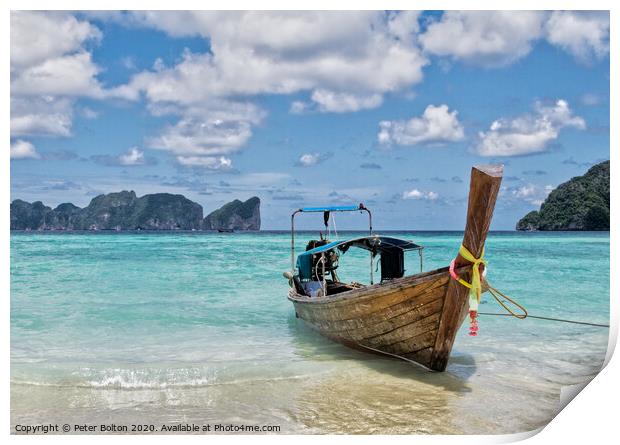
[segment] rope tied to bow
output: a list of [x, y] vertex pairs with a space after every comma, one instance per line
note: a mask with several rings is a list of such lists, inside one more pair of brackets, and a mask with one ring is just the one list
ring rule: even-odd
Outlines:
[[484, 246], [480, 258], [476, 258], [465, 246], [461, 245], [458, 253], [466, 260], [472, 263], [472, 281], [469, 283], [463, 279], [457, 276], [457, 281], [472, 291], [476, 296], [478, 303], [482, 292], [482, 285], [480, 269], [480, 265], [484, 265], [486, 268], [487, 262], [484, 258]]
[[[456, 258], [451, 262], [449, 270], [451, 277], [470, 290], [469, 294], [470, 336], [476, 336], [478, 331], [478, 324], [477, 320], [478, 312], [478, 308], [483, 290], [483, 280], [486, 273], [487, 262], [484, 258], [484, 246], [479, 258], [476, 258], [465, 246], [461, 245], [459, 251], [461, 257], [472, 264], [472, 279], [470, 284], [456, 273], [455, 268]], [[492, 286], [485, 279], [485, 282], [491, 295], [497, 300], [499, 304], [513, 316], [521, 319], [526, 318], [528, 314], [526, 309], [518, 303]], [[505, 305], [500, 296], [520, 309], [523, 313], [519, 315]], [[480, 268], [481, 264], [485, 266], [484, 272], [481, 275]]]

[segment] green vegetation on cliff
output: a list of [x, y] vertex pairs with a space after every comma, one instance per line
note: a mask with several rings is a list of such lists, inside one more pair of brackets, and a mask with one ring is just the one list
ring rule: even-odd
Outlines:
[[559, 186], [551, 192], [538, 211], [531, 211], [517, 223], [516, 230], [540, 230], [544, 231], [563, 230], [609, 230], [610, 224], [610, 161], [605, 161], [590, 168], [587, 173], [582, 176], [575, 177]]
[[81, 215], [81, 229], [100, 229], [133, 230], [137, 229], [158, 230], [171, 230], [175, 229], [192, 230], [197, 230], [201, 228], [203, 210], [201, 206], [180, 195], [161, 193], [146, 195], [138, 198], [134, 191], [124, 191], [117, 193], [112, 193], [95, 197]]
[[154, 230], [171, 230], [175, 229], [192, 230], [201, 229], [203, 211], [201, 206], [180, 195], [162, 193], [147, 195], [138, 198], [134, 191], [122, 191], [117, 193], [103, 194], [93, 198], [88, 206], [82, 209], [70, 203], [62, 203], [54, 209], [43, 205], [40, 201], [31, 204], [21, 200], [16, 200], [11, 203], [11, 230], [135, 230], [139, 229]]
[[226, 204], [219, 209], [207, 215], [204, 221], [204, 228], [214, 230], [221, 229], [244, 230], [260, 230], [260, 199], [257, 197], [253, 197], [245, 201], [235, 200]]
[[89, 205], [82, 209], [70, 203], [63, 203], [53, 209], [38, 201], [30, 203], [17, 199], [11, 203], [11, 230], [188, 230], [217, 229], [225, 226], [237, 230], [260, 230], [259, 198], [253, 198], [243, 203], [237, 199], [212, 214], [220, 215], [222, 223], [216, 222], [205, 226], [202, 206], [188, 199], [182, 195], [165, 193], [151, 194], [137, 197], [135, 191], [122, 191], [117, 193], [102, 194], [92, 199]]

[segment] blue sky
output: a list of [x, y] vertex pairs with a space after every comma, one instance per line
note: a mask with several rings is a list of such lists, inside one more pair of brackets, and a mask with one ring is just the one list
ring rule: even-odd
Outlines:
[[[286, 229], [292, 209], [304, 206], [363, 202], [374, 211], [377, 229], [463, 229], [470, 167], [475, 164], [504, 163], [505, 174], [492, 229], [512, 229], [519, 218], [539, 205], [551, 189], [609, 156], [609, 16], [605, 13], [573, 12], [432, 12], [341, 12], [337, 13], [89, 12], [12, 12], [11, 17], [11, 199], [40, 200], [51, 207], [66, 201], [84, 207], [96, 194], [133, 189], [140, 195], [157, 192], [180, 193], [202, 204], [206, 213], [233, 199], [260, 196], [264, 229]], [[342, 217], [338, 227], [362, 227], [365, 220]], [[307, 227], [319, 227], [319, 220], [302, 223]]]

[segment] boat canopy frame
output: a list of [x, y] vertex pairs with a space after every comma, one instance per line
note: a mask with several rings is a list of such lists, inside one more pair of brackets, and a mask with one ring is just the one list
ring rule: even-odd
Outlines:
[[[380, 254], [382, 258], [382, 281], [384, 272], [383, 270], [384, 260], [387, 260], [384, 266], [388, 267], [390, 261], [397, 261], [400, 271], [398, 276], [390, 276], [387, 278], [401, 278], [404, 271], [404, 265], [403, 258], [404, 252], [417, 250], [420, 258], [420, 273], [423, 268], [423, 258], [422, 251], [424, 247], [413, 242], [392, 237], [375, 235], [370, 235], [361, 237], [331, 242], [327, 244], [319, 246], [304, 252], [297, 257], [296, 266], [299, 280], [306, 280], [312, 278], [312, 258], [316, 255], [323, 255], [330, 251], [338, 250], [344, 254], [351, 247], [361, 248], [370, 252], [371, 260], [375, 257]], [[373, 268], [371, 262], [371, 284], [373, 279]], [[400, 261], [395, 259], [400, 257]]]
[[372, 235], [372, 214], [370, 210], [366, 208], [362, 202], [357, 205], [339, 206], [309, 207], [299, 208], [292, 213], [291, 218], [291, 273], [294, 274], [295, 270], [295, 216], [300, 213], [317, 213], [322, 212], [324, 216], [324, 223], [327, 228], [328, 224], [329, 216], [331, 212], [352, 212], [354, 211], [367, 212], [369, 220], [369, 235]]

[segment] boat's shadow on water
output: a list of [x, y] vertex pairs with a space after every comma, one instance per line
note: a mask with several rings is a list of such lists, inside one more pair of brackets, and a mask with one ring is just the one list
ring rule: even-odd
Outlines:
[[296, 353], [302, 358], [317, 361], [353, 361], [374, 371], [400, 379], [408, 379], [424, 384], [442, 388], [447, 391], [461, 393], [471, 391], [466, 381], [476, 372], [476, 364], [473, 356], [466, 354], [458, 354], [451, 358], [447, 370], [443, 372], [436, 372], [428, 370], [420, 365], [384, 355], [357, 350], [340, 344], [325, 337], [311, 328], [303, 320], [295, 318], [293, 313], [287, 320], [290, 333]]

